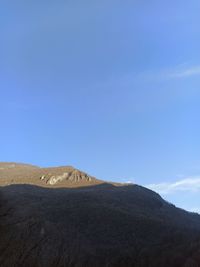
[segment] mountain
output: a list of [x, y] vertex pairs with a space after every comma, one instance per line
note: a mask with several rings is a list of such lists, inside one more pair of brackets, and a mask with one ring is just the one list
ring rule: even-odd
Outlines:
[[138, 185], [127, 185], [102, 181], [72, 167], [42, 168], [26, 164], [8, 163], [0, 163], [0, 267], [7, 267], [111, 267], [200, 267], [200, 216], [180, 209], [162, 199], [157, 193]]
[[51, 168], [39, 168], [39, 167], [26, 164], [12, 163], [0, 163], [0, 185], [21, 184], [31, 184], [46, 187], [70, 187], [83, 186], [94, 185], [102, 183], [102, 181], [90, 176], [84, 172], [78, 170], [70, 166], [59, 167]]

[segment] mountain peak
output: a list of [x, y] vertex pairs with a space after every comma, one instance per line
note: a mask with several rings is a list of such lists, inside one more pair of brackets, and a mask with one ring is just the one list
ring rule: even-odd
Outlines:
[[48, 187], [74, 187], [81, 186], [94, 185], [104, 183], [104, 181], [99, 180], [92, 176], [71, 166], [51, 167], [45, 168], [41, 168], [27, 164], [18, 163], [0, 162], [0, 185], [21, 184], [34, 184], [39, 186]]

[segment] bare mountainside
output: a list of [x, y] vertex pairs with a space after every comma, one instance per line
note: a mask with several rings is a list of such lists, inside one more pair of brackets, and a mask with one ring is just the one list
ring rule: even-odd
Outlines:
[[139, 185], [127, 185], [106, 183], [72, 167], [46, 168], [39, 168], [31, 165], [11, 163], [0, 163], [0, 267], [162, 267], [200, 267], [200, 216], [180, 209], [162, 199], [158, 194]]
[[0, 165], [0, 185], [21, 184], [32, 184], [45, 187], [75, 187], [84, 186], [95, 185], [103, 183], [103, 181], [97, 179], [91, 176], [84, 172], [78, 170], [70, 166], [43, 168], [26, 164], [12, 163], [5, 163], [1, 162]]

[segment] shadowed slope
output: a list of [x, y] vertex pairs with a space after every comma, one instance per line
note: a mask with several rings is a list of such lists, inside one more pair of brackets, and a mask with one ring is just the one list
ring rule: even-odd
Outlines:
[[1, 205], [0, 210], [1, 221], [0, 226], [0, 266], [5, 267], [44, 267], [79, 266], [96, 267], [105, 266], [110, 267], [114, 266], [157, 267], [163, 266], [182, 267], [189, 263], [200, 264], [199, 254], [200, 244], [200, 216], [178, 209], [164, 201], [160, 196], [152, 191], [136, 185], [128, 186], [114, 186], [110, 184], [99, 185], [77, 188], [70, 188], [52, 189], [39, 187], [31, 185], [13, 185], [0, 188]]

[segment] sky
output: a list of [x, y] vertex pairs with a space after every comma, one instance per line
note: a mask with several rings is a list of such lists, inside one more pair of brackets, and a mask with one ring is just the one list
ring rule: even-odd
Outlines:
[[104, 180], [138, 183], [158, 192], [167, 200], [190, 211], [200, 212], [200, 60], [200, 15], [200, 0], [170, 0], [166, 1], [154, 0], [130, 0], [73, 1], [29, 0], [2, 0], [0, 11], [0, 120], [1, 124], [0, 143], [0, 161], [24, 162], [42, 166], [71, 165]]

